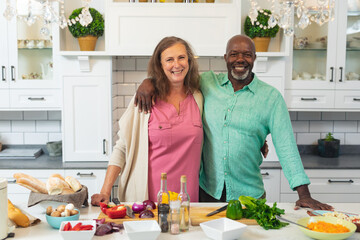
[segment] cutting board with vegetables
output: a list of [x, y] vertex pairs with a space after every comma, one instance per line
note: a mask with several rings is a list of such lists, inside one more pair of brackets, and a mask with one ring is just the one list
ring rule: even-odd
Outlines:
[[131, 221], [148, 220], [158, 220], [157, 213], [157, 208], [156, 210], [152, 210], [152, 211], [154, 214], [154, 218], [139, 218], [139, 214], [134, 214], [134, 216], [136, 217], [132, 218], [128, 216], [123, 217], [125, 218], [112, 219], [107, 216], [107, 215], [102, 212], [99, 215], [97, 219], [100, 219], [105, 218], [105, 222], [113, 222], [118, 224], [122, 224], [125, 221]]
[[[198, 226], [201, 224], [200, 223], [208, 221], [226, 217], [226, 211], [223, 211], [214, 215], [207, 217], [206, 215], [211, 212], [214, 211], [220, 207], [191, 207], [190, 209], [190, 213], [191, 225], [194, 226]], [[257, 224], [256, 220], [252, 219], [247, 219], [243, 218], [241, 219], [236, 221], [243, 223], [247, 225], [257, 225]]]

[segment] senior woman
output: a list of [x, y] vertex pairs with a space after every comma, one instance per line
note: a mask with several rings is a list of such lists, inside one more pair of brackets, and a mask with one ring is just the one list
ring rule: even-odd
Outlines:
[[160, 178], [161, 172], [167, 172], [167, 177], [168, 190], [178, 192], [180, 188], [180, 176], [186, 174], [190, 184], [186, 187], [192, 201], [198, 201], [200, 160], [203, 135], [201, 116], [203, 105], [203, 98], [199, 90], [199, 76], [198, 67], [192, 50], [188, 43], [182, 39], [175, 37], [166, 37], [158, 43], [150, 60], [148, 70], [148, 75], [152, 80], [155, 87], [156, 102], [151, 113], [140, 112], [131, 100], [127, 109], [119, 121], [120, 129], [118, 133], [119, 138], [113, 150], [109, 163], [104, 183], [101, 192], [92, 196], [91, 204], [97, 205], [101, 202], [108, 202], [113, 184], [119, 175], [119, 201], [142, 201], [148, 199], [156, 202], [158, 192], [160, 188]]

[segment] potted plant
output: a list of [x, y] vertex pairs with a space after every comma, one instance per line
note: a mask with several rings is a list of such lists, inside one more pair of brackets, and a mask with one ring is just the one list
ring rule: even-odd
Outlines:
[[266, 52], [271, 38], [275, 37], [278, 31], [279, 31], [279, 27], [280, 26], [276, 25], [273, 27], [269, 27], [268, 24], [269, 19], [271, 15], [271, 11], [266, 9], [265, 9], [258, 11], [258, 15], [256, 20], [253, 25], [249, 16], [246, 17], [244, 25], [244, 31], [246, 35], [253, 39], [256, 49], [257, 52]]
[[324, 139], [318, 139], [318, 147], [319, 155], [323, 157], [338, 157], [339, 155], [340, 144], [340, 140], [333, 137], [332, 133], [329, 132]]
[[83, 8], [78, 8], [73, 11], [69, 18], [69, 22], [71, 22], [68, 27], [70, 32], [73, 37], [77, 38], [80, 46], [80, 51], [94, 51], [98, 37], [102, 36], [104, 32], [104, 20], [102, 15], [98, 11], [93, 8], [89, 8], [89, 11], [92, 18], [92, 22], [86, 26], [81, 25], [81, 16], [78, 15], [83, 15]]

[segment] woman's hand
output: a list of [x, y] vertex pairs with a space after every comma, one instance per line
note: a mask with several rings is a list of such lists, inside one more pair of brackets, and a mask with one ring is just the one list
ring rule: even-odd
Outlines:
[[146, 113], [151, 112], [151, 109], [154, 104], [155, 106], [155, 89], [151, 80], [152, 79], [146, 78], [137, 89], [134, 101], [135, 106], [138, 106], [140, 112], [144, 111]]
[[98, 193], [100, 194], [95, 194], [91, 196], [91, 204], [94, 206], [99, 206], [101, 201], [102, 202], [108, 204], [109, 202], [109, 200], [110, 196], [106, 194], [102, 193]]

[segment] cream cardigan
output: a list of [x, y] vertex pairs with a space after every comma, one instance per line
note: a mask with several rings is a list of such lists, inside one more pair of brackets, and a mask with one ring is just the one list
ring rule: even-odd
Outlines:
[[[148, 199], [148, 121], [151, 114], [139, 113], [138, 108], [134, 104], [134, 96], [128, 106], [125, 112], [119, 121], [119, 129], [118, 136], [119, 138], [114, 147], [108, 165], [114, 165], [121, 168], [118, 185], [118, 197], [121, 202], [128, 202], [143, 201]], [[196, 91], [193, 95], [202, 116], [203, 106], [203, 97], [200, 91]]]

